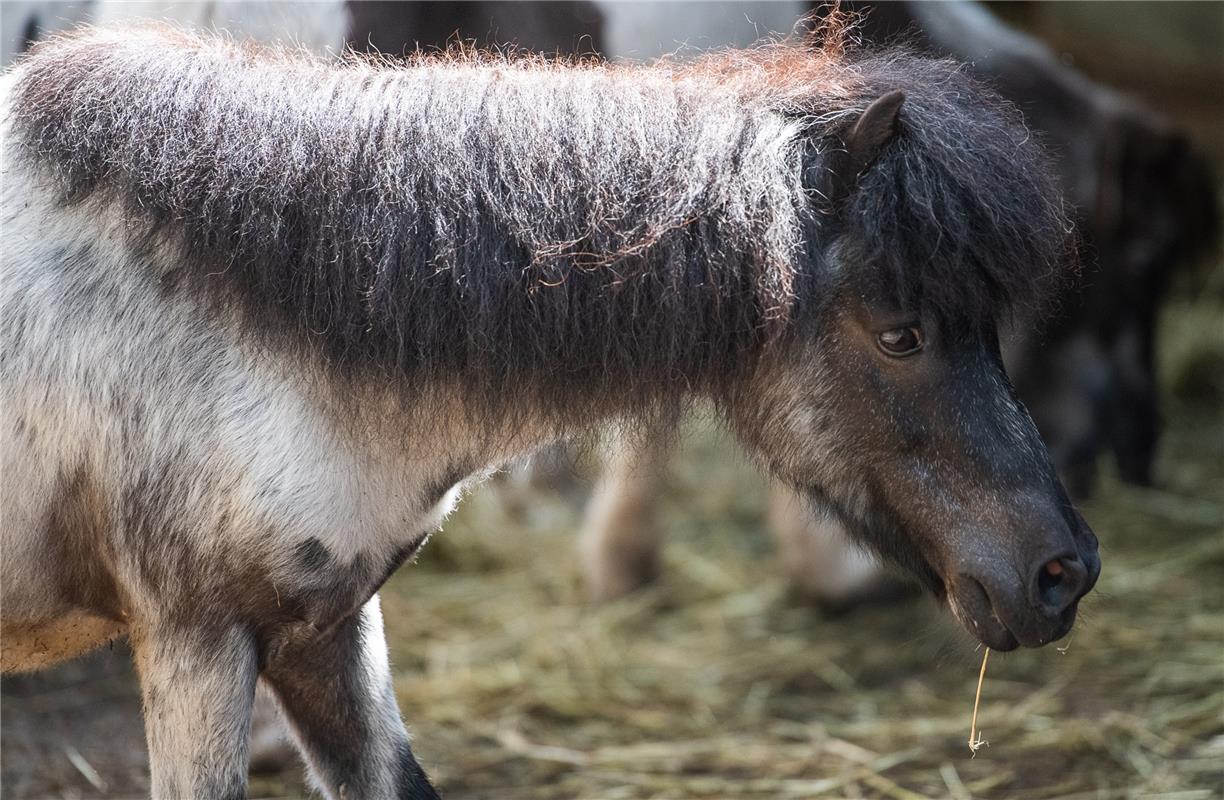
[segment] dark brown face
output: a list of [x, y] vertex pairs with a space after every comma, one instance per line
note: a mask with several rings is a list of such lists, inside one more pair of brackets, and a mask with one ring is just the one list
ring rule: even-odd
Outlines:
[[1042, 646], [1065, 635], [1073, 625], [1078, 600], [1093, 586], [1100, 569], [1096, 538], [1069, 502], [1030, 417], [1018, 403], [1002, 367], [994, 330], [958, 332], [920, 314], [855, 297], [845, 298], [821, 335], [760, 372], [758, 388], [762, 400], [736, 413], [741, 432], [773, 470], [821, 506], [838, 514], [860, 539], [913, 573], [949, 606], [970, 632], [993, 649]]

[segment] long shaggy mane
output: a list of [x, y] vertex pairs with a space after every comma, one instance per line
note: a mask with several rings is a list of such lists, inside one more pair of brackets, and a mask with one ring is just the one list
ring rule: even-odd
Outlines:
[[[796, 322], [823, 313], [836, 275], [859, 269], [900, 299], [972, 318], [995, 318], [1010, 308], [1031, 305], [1061, 265], [1067, 228], [1040, 154], [1013, 112], [951, 64], [899, 51], [859, 52], [836, 23], [821, 31], [822, 43], [788, 41], [698, 58], [629, 66], [453, 51], [395, 64], [353, 59], [341, 64], [160, 28], [124, 32], [90, 29], [40, 45], [22, 64], [9, 110], [19, 151], [66, 204], [115, 203], [130, 222], [134, 246], [170, 247], [194, 284], [241, 299], [254, 329], [275, 326], [316, 344], [339, 369], [372, 369], [406, 388], [457, 381], [471, 406], [494, 412], [525, 403], [570, 420], [606, 404], [628, 409], [700, 389], [717, 393], [734, 385], [770, 346], [805, 328]], [[906, 92], [900, 131], [842, 204], [829, 203], [804, 180], [832, 159], [846, 125], [876, 97], [898, 87]], [[837, 236], [860, 243], [865, 263], [839, 263], [828, 255]]]

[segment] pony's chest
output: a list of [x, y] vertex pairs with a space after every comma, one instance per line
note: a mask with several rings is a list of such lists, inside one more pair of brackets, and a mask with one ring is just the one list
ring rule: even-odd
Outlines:
[[300, 626], [309, 631], [324, 630], [358, 611], [395, 571], [413, 558], [452, 509], [459, 493], [459, 486], [450, 487], [440, 496], [430, 496], [430, 483], [410, 464], [369, 461], [375, 453], [367, 453], [355, 461], [346, 461], [342, 451], [326, 451], [330, 462], [309, 475], [297, 475], [282, 498], [299, 497], [298, 509], [268, 509], [270, 514], [282, 513], [279, 538], [270, 544], [271, 552], [265, 559], [276, 605], [272, 606], [265, 586], [257, 603], [264, 617], [290, 631]]
[[[435, 448], [405, 440], [397, 434], [394, 420], [354, 427], [334, 413], [321, 413], [314, 407], [295, 415], [280, 415], [281, 426], [274, 432], [263, 426], [264, 468], [251, 470], [272, 481], [281, 480], [279, 490], [263, 496], [267, 518], [283, 520], [282, 560], [297, 577], [319, 574], [324, 583], [335, 580], [354, 585], [376, 581], [372, 592], [402, 563], [411, 557], [454, 508], [467, 473], [448, 464], [446, 458], [421, 456], [420, 451], [435, 452]], [[291, 469], [276, 468], [277, 464], [293, 464]]]

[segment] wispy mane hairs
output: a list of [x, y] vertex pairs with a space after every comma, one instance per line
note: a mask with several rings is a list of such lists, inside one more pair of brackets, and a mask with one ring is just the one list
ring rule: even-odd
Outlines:
[[[450, 53], [393, 65], [355, 60], [337, 65], [162, 28], [131, 32], [89, 30], [43, 44], [22, 62], [12, 105], [14, 135], [28, 164], [50, 179], [62, 203], [110, 202], [132, 222], [133, 241], [171, 247], [195, 291], [221, 291], [248, 306], [253, 327], [271, 326], [316, 343], [340, 369], [377, 369], [410, 390], [439, 381], [459, 382], [468, 401], [490, 412], [527, 402], [565, 419], [589, 414], [594, 404], [646, 405], [688, 389], [720, 390], [734, 383], [767, 348], [804, 328], [796, 322], [823, 309], [835, 275], [862, 269], [902, 299], [969, 316], [990, 317], [1032, 301], [1062, 263], [1065, 221], [1038, 151], [1010, 111], [951, 64], [896, 51], [858, 52], [832, 31], [821, 49], [795, 41], [640, 67]], [[878, 96], [895, 88], [906, 92], [900, 131], [846, 202], [832, 209], [805, 186], [804, 175], [835, 149], [846, 123]], [[864, 264], [826, 263], [837, 236], [856, 242]]]

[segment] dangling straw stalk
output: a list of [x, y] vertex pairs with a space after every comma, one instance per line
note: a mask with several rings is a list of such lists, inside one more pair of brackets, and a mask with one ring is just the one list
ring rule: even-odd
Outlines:
[[984, 653], [978, 680], [971, 722], [971, 728], [968, 741], [968, 745], [974, 756], [979, 748], [988, 744], [977, 731], [977, 720], [983, 682], [986, 671], [990, 649], [986, 647]]

